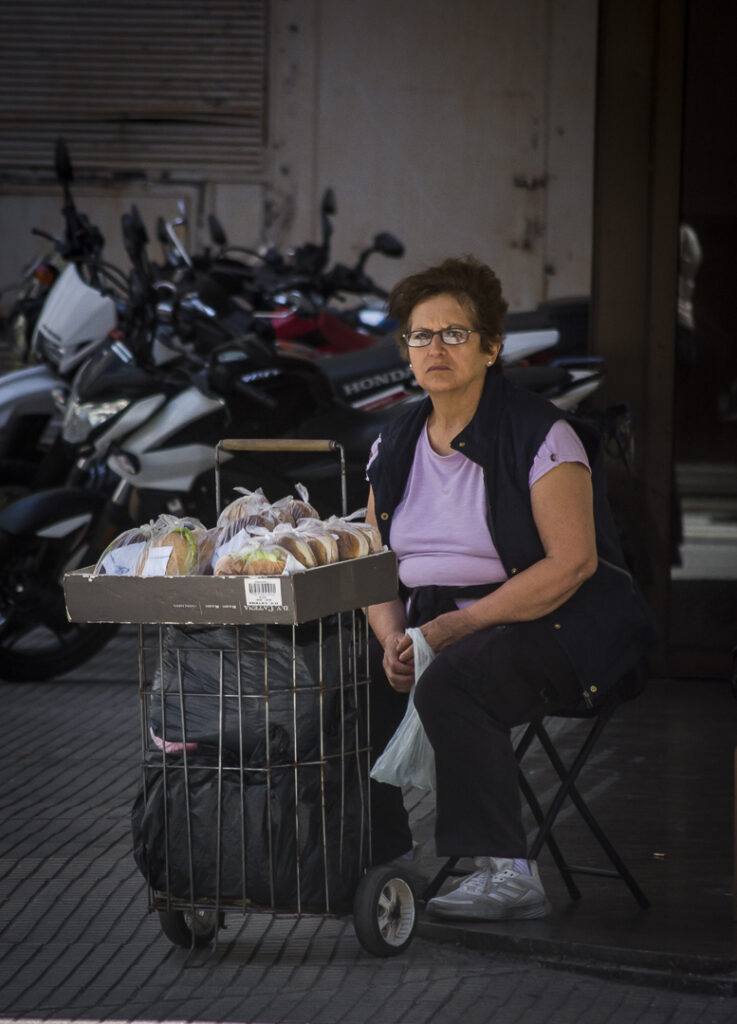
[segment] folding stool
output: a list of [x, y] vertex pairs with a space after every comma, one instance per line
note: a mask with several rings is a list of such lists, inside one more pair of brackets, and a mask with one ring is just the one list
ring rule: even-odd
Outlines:
[[[576, 782], [608, 722], [621, 703], [641, 690], [643, 682], [633, 684], [633, 680], [641, 679], [638, 670], [630, 675], [595, 707], [578, 706], [570, 711], [557, 712], [548, 718], [586, 719], [590, 721], [590, 726], [571, 763], [566, 767], [543, 720], [529, 722], [515, 746], [519, 786], [539, 827], [528, 851], [528, 858], [536, 859], [546, 844], [572, 899], [578, 899], [582, 896], [573, 876], [582, 874], [622, 879], [641, 908], [649, 907], [649, 901], [624, 863], [618, 852], [597, 821], [577, 787]], [[569, 863], [563, 854], [553, 833], [553, 826], [567, 798], [571, 800], [611, 863], [610, 868], [584, 866]], [[546, 811], [542, 807], [523, 769], [523, 760], [535, 737], [539, 741], [559, 779], [558, 787]], [[450, 857], [428, 884], [422, 898], [427, 901], [434, 896], [448, 877], [465, 874], [455, 867], [460, 857]]]

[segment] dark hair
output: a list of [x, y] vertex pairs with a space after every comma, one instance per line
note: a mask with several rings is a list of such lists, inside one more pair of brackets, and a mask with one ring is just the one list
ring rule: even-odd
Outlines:
[[[501, 336], [508, 305], [502, 294], [501, 283], [492, 269], [470, 255], [460, 258], [448, 258], [438, 265], [408, 276], [397, 283], [391, 291], [388, 300], [388, 314], [400, 322], [400, 335], [407, 331], [412, 311], [418, 304], [439, 294], [451, 294], [468, 314], [475, 329], [481, 332], [481, 348], [489, 352], [492, 341]], [[400, 336], [399, 345], [403, 355], [407, 358], [408, 352], [406, 342]], [[495, 363], [495, 369], [500, 369], [498, 359]]]

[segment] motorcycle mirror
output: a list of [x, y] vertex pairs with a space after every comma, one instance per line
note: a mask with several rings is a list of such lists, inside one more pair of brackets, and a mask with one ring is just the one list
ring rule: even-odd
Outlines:
[[156, 234], [157, 240], [162, 246], [166, 247], [170, 244], [170, 240], [166, 230], [166, 224], [163, 216], [159, 215], [156, 222]]
[[137, 234], [130, 212], [124, 212], [121, 217], [121, 223], [124, 246], [127, 254], [132, 263], [136, 263], [139, 253], [137, 246]]
[[166, 232], [169, 240], [179, 257], [188, 267], [192, 268], [193, 263], [191, 258], [182, 245], [174, 229], [176, 227], [186, 225], [187, 221], [186, 212], [186, 204], [182, 199], [177, 202], [180, 217], [172, 221], [166, 222]]
[[148, 244], [149, 240], [147, 231], [139, 210], [135, 203], [131, 205], [131, 215], [134, 228], [138, 235], [141, 249]]
[[374, 237], [373, 244], [374, 250], [388, 257], [395, 258], [400, 258], [404, 255], [405, 249], [403, 244], [394, 236], [388, 232], [381, 232]]
[[329, 188], [324, 192], [321, 207], [321, 213], [324, 215], [335, 215], [337, 208], [334, 190]]
[[68, 150], [65, 142], [62, 137], [58, 137], [56, 141], [55, 152], [55, 171], [57, 179], [63, 184], [71, 183], [74, 179], [73, 170]]
[[208, 226], [211, 239], [215, 245], [221, 248], [227, 244], [227, 238], [224, 230], [220, 222], [216, 216], [212, 213], [208, 215]]
[[133, 265], [142, 273], [145, 269], [145, 262], [143, 258], [145, 247], [148, 241], [148, 236], [139, 211], [135, 204], [132, 204], [130, 212], [124, 213], [121, 218], [124, 245], [127, 254]]

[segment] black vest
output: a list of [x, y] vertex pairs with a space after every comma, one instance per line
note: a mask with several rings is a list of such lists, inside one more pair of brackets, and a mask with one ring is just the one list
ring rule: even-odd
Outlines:
[[[483, 468], [487, 502], [487, 525], [507, 576], [513, 576], [545, 556], [533, 518], [528, 481], [530, 466], [551, 425], [564, 418], [576, 431], [586, 449], [592, 471], [597, 550], [600, 562], [596, 571], [566, 602], [540, 620], [550, 626], [578, 674], [586, 700], [594, 702], [641, 660], [644, 653], [658, 641], [653, 617], [626, 566], [606, 494], [603, 457], [598, 432], [583, 420], [558, 410], [552, 403], [514, 385], [497, 373], [487, 373], [483, 394], [471, 422], [452, 441], [450, 445]], [[403, 496], [419, 436], [431, 409], [430, 399], [425, 398], [383, 431], [377, 455], [367, 471], [374, 495], [377, 522], [384, 542], [388, 545], [392, 516]]]

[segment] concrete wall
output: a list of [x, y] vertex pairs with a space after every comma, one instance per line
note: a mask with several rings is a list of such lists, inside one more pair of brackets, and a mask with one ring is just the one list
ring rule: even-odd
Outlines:
[[340, 0], [282, 0], [273, 7], [272, 114], [272, 176], [276, 236], [297, 242], [315, 230], [315, 214], [322, 189], [333, 185], [338, 199], [334, 254], [345, 261], [354, 257], [378, 229], [393, 230], [406, 244], [406, 258], [399, 264], [376, 258], [369, 268], [386, 285], [403, 273], [443, 257], [472, 251], [498, 269], [513, 308], [526, 308], [546, 297], [589, 293], [590, 279], [596, 12], [596, 0], [459, 0], [376, 0], [351, 4]]
[[[120, 213], [137, 201], [153, 238], [157, 214], [174, 215], [177, 199], [184, 198], [192, 225], [186, 239], [190, 245], [203, 240], [206, 214], [213, 210], [222, 220], [232, 243], [294, 245], [317, 237], [319, 200], [326, 186], [335, 188], [337, 203], [333, 257], [351, 262], [378, 230], [390, 230], [406, 244], [406, 255], [400, 262], [373, 257], [367, 268], [383, 285], [390, 285], [401, 275], [445, 256], [471, 252], [490, 262], [500, 274], [512, 308], [530, 308], [543, 298], [589, 293], [590, 283], [594, 94], [597, 0], [319, 0], [273, 0], [271, 7], [268, 167], [263, 183], [248, 186], [206, 182], [74, 189], [80, 207], [100, 226], [108, 241], [106, 256], [113, 262], [126, 266], [119, 234]], [[59, 234], [61, 223], [59, 190], [52, 185], [4, 186], [0, 187], [0, 287], [18, 277], [22, 264], [46, 247], [29, 234], [33, 225]]]

